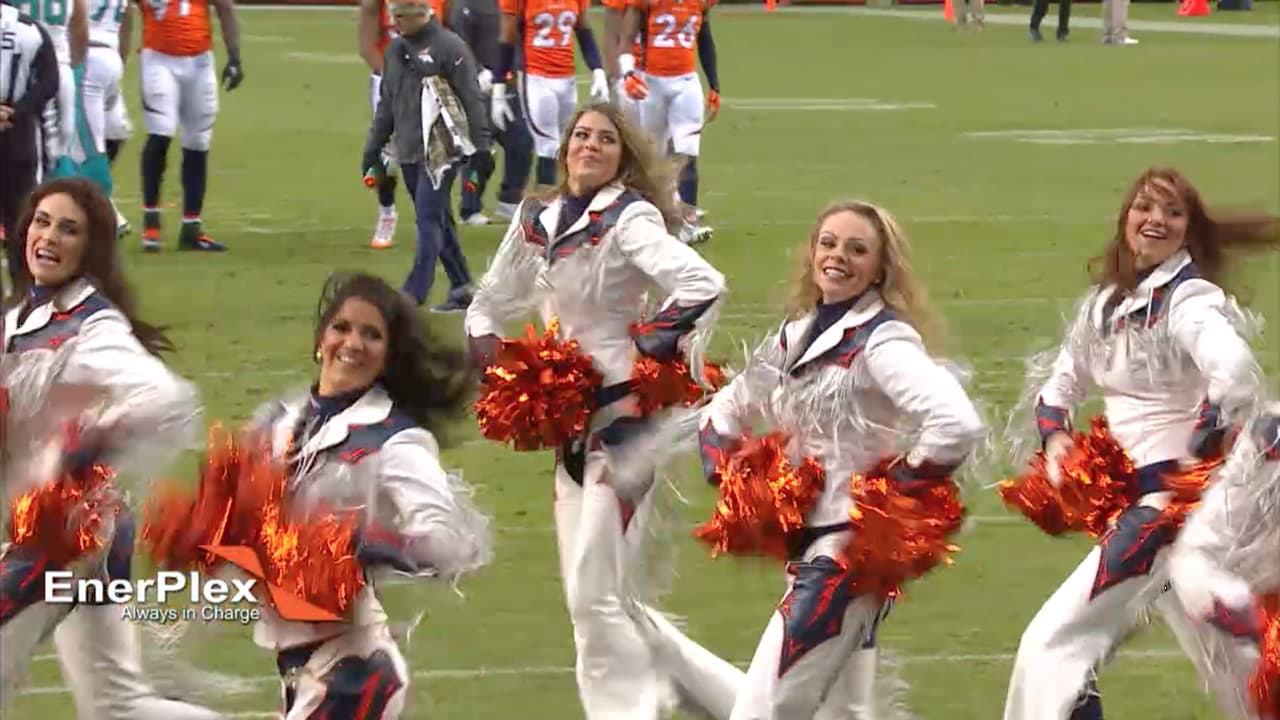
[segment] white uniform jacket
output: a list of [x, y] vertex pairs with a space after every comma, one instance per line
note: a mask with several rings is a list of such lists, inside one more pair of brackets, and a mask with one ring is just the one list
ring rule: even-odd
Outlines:
[[[359, 510], [364, 521], [399, 534], [403, 553], [422, 573], [451, 579], [489, 562], [491, 545], [487, 519], [475, 510], [460, 479], [444, 472], [435, 438], [396, 408], [383, 388], [375, 385], [356, 401], [318, 427], [306, 429], [304, 418], [310, 399], [306, 393], [267, 405], [257, 416], [258, 423], [268, 423], [273, 451], [294, 467], [287, 491], [291, 507], [304, 512], [322, 501], [330, 507]], [[358, 595], [348, 623], [315, 623], [284, 621], [267, 607], [255, 629], [255, 642], [264, 647], [278, 650], [331, 638], [353, 628], [387, 623], [387, 617], [375, 592], [374, 579], [366, 572], [369, 582]], [[296, 452], [289, 452], [299, 429], [304, 439]]]
[[1137, 289], [1108, 312], [1105, 306], [1115, 287], [1095, 288], [1087, 295], [1037, 399], [1037, 426], [1042, 437], [1071, 427], [1070, 414], [1092, 384], [1100, 389], [1110, 430], [1138, 467], [1193, 456], [1193, 433], [1244, 420], [1260, 391], [1261, 373], [1243, 334], [1243, 315], [1233, 301], [1217, 286], [1201, 278], [1187, 251], [1181, 250], [1164, 262], [1139, 283]]
[[[629, 328], [642, 320], [646, 293], [656, 286], [666, 298], [664, 309], [697, 308], [697, 317], [688, 320], [700, 336], [707, 335], [715, 314], [710, 308], [725, 290], [725, 278], [693, 250], [670, 235], [657, 208], [615, 182], [600, 190], [582, 215], [561, 234], [555, 235], [562, 203], [559, 197], [531, 218], [531, 200], [526, 198], [477, 290], [464, 322], [468, 337], [504, 336], [504, 324], [539, 309], [544, 322], [559, 317], [561, 338], [578, 340], [584, 353], [590, 354], [607, 387], [628, 380], [638, 353]], [[689, 343], [690, 362], [698, 373], [706, 337]], [[605, 418], [597, 417], [591, 425], [598, 430]]]
[[[112, 428], [107, 438], [112, 454], [111, 461], [116, 470], [125, 474], [134, 468], [154, 472], [164, 470], [156, 464], [173, 458], [178, 452], [195, 444], [202, 426], [198, 393], [194, 385], [175, 375], [161, 360], [147, 351], [136, 338], [127, 319], [87, 280], [77, 278], [58, 291], [51, 300], [33, 308], [19, 324], [19, 318], [29, 299], [6, 312], [4, 323], [4, 350], [6, 366], [41, 363], [62, 347], [66, 357], [53, 381], [61, 384], [95, 386], [107, 391], [95, 423]], [[36, 386], [26, 383], [8, 386], [9, 392], [35, 392]], [[11, 398], [11, 405], [22, 404], [22, 398]]]
[[[820, 461], [826, 473], [826, 488], [807, 519], [811, 528], [847, 523], [851, 503], [851, 475], [872, 469], [880, 460], [904, 453], [909, 467], [957, 465], [978, 446], [985, 433], [984, 425], [957, 378], [929, 357], [917, 332], [905, 322], [897, 320], [874, 289], [861, 298], [838, 320], [806, 348], [802, 345], [816, 317], [816, 312], [787, 322], [758, 349], [742, 373], [716, 395], [703, 411], [702, 428], [733, 441], [759, 417], [770, 430], [783, 430], [792, 436], [792, 462], [809, 455]], [[904, 448], [902, 438], [908, 433], [914, 436]]]

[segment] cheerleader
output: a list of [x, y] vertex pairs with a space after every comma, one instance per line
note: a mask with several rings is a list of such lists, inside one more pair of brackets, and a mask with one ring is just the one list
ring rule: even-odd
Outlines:
[[[578, 342], [604, 380], [585, 434], [557, 451], [554, 510], [561, 573], [577, 651], [577, 681], [587, 719], [652, 720], [669, 704], [669, 679], [684, 699], [716, 717], [727, 717], [741, 672], [691, 642], [654, 611], [636, 602], [630, 561], [641, 546], [654, 494], [650, 472], [622, 472], [623, 461], [652, 440], [651, 424], [640, 416], [630, 382], [634, 364], [642, 355], [665, 362], [687, 352], [696, 377], [701, 376], [701, 355], [724, 284], [723, 276], [667, 230], [679, 224], [670, 178], [661, 176], [657, 152], [639, 130], [608, 103], [580, 109], [568, 125], [557, 159], [562, 184], [551, 196], [524, 200], [469, 308], [464, 324], [475, 360], [483, 368], [494, 358], [505, 324], [539, 308], [545, 323], [557, 317], [562, 338]], [[648, 322], [641, 314], [646, 292], [656, 289], [668, 300]]]
[[1247, 699], [1254, 666], [1239, 661], [1257, 659], [1256, 649], [1265, 629], [1258, 624], [1268, 610], [1261, 606], [1258, 595], [1280, 592], [1280, 517], [1276, 514], [1280, 504], [1280, 403], [1272, 402], [1245, 425], [1224, 465], [1178, 537], [1170, 553], [1169, 573], [1176, 596], [1191, 617], [1205, 619], [1220, 632], [1208, 635], [1203, 651], [1211, 660], [1212, 685], [1224, 694], [1224, 701], [1233, 704]]
[[[15, 271], [15, 285], [4, 320], [4, 361], [11, 367], [37, 361], [55, 348], [65, 348], [57, 383], [100, 390], [106, 398], [80, 416], [81, 445], [63, 460], [63, 468], [71, 472], [92, 464], [106, 464], [123, 477], [133, 468], [160, 468], [192, 440], [200, 417], [196, 389], [169, 371], [158, 355], [174, 348], [160, 329], [141, 320], [117, 257], [115, 211], [95, 185], [83, 179], [60, 179], [36, 188], [16, 237], [26, 238], [23, 262]], [[214, 711], [159, 697], [143, 678], [138, 627], [126, 620], [119, 604], [78, 604], [58, 625], [53, 635], [59, 659], [80, 720], [176, 720], [218, 718]], [[130, 578], [134, 523], [128, 507], [120, 504], [113, 536], [102, 565], [108, 580]], [[15, 617], [4, 627], [5, 687], [11, 690], [17, 666], [31, 655], [42, 631]], [[10, 569], [22, 566], [12, 546], [5, 561], [4, 593], [11, 598], [20, 595], [25, 587], [13, 586]], [[12, 458], [30, 454], [30, 449], [14, 447], [14, 434], [22, 431], [17, 418], [9, 418], [7, 449]], [[12, 500], [23, 488], [5, 487], [6, 503]], [[9, 397], [10, 407], [24, 403], [24, 398]], [[30, 387], [9, 386], [10, 395]], [[16, 479], [6, 472], [7, 483]]]
[[787, 590], [765, 629], [732, 712], [732, 720], [805, 720], [842, 714], [854, 695], [859, 718], [871, 712], [870, 681], [874, 672], [874, 643], [869, 641], [885, 603], [873, 594], [857, 595], [848, 589], [853, 578], [844, 557], [851, 540], [852, 478], [901, 453], [899, 423], [918, 423], [916, 441], [894, 462], [891, 478], [901, 488], [926, 486], [952, 473], [984, 437], [984, 425], [959, 382], [926, 353], [925, 335], [932, 325], [925, 295], [910, 265], [908, 240], [888, 211], [861, 201], [833, 203], [821, 212], [801, 253], [802, 265], [786, 320], [753, 357], [746, 369], [707, 406], [701, 428], [704, 468], [716, 485], [716, 455], [730, 451], [753, 419], [762, 419], [771, 430], [784, 430], [790, 437], [789, 456], [816, 458], [825, 473], [821, 490], [800, 531], [788, 539], [791, 559], [786, 565]]
[[255, 424], [269, 433], [274, 453], [292, 468], [286, 501], [299, 517], [318, 507], [363, 510], [358, 556], [369, 580], [356, 597], [350, 617], [342, 622], [286, 622], [268, 607], [254, 629], [254, 642], [277, 653], [285, 720], [321, 717], [378, 720], [399, 718], [405, 708], [409, 678], [405, 660], [390, 631], [387, 616], [376, 593], [373, 574], [386, 570], [453, 581], [490, 563], [492, 542], [488, 519], [471, 504], [469, 488], [441, 467], [438, 441], [451, 423], [465, 414], [474, 382], [466, 354], [444, 348], [429, 332], [412, 301], [376, 277], [361, 273], [331, 279], [322, 297], [314, 342], [318, 375], [309, 392], [270, 403], [258, 412]]
[[[1103, 717], [1094, 675], [1152, 604], [1159, 608], [1202, 675], [1209, 677], [1208, 659], [1199, 649], [1214, 630], [1206, 613], [1189, 614], [1177, 594], [1167, 592], [1169, 547], [1177, 531], [1161, 519], [1172, 500], [1169, 482], [1187, 460], [1220, 457], [1227, 428], [1244, 419], [1259, 388], [1260, 373], [1242, 331], [1242, 313], [1218, 284], [1226, 251], [1275, 241], [1275, 223], [1270, 217], [1222, 219], [1207, 211], [1196, 189], [1175, 169], [1150, 169], [1134, 182], [1120, 211], [1115, 235], [1106, 250], [1097, 284], [1088, 293], [1045, 382], [1033, 377], [1035, 426], [1047, 460], [1046, 471], [1052, 483], [1061, 483], [1061, 464], [1071, 446], [1071, 415], [1091, 383], [1101, 391], [1109, 431], [1137, 469], [1125, 492], [1132, 501], [1093, 550], [1042, 607], [1021, 637], [1007, 697], [1005, 720], [1083, 720]], [[1218, 678], [1212, 681], [1224, 710], [1235, 717], [1245, 714], [1234, 691]], [[1250, 667], [1247, 648], [1237, 645], [1228, 656], [1213, 660], [1234, 667]]]

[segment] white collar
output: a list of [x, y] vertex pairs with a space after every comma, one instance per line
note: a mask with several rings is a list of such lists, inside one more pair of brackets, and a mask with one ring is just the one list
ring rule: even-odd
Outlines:
[[865, 292], [838, 320], [825, 330], [804, 350], [802, 355], [792, 364], [792, 360], [800, 350], [800, 345], [804, 340], [817, 317], [816, 309], [801, 318], [788, 323], [784, 328], [787, 339], [787, 367], [792, 370], [816, 359], [838, 344], [847, 330], [863, 324], [870, 320], [886, 306], [878, 290], [872, 289]]
[[560, 213], [563, 206], [563, 196], [559, 196], [545, 207], [538, 217], [543, 229], [547, 234], [548, 241], [551, 246], [560, 238], [570, 235], [586, 227], [589, 221], [591, 213], [600, 211], [612, 205], [625, 190], [625, 186], [617, 181], [613, 181], [598, 190], [583, 213], [570, 224], [564, 232], [556, 233]]
[[25, 299], [6, 313], [4, 320], [4, 337], [8, 338], [33, 332], [47, 326], [55, 312], [65, 312], [74, 308], [86, 300], [97, 288], [86, 278], [81, 277], [72, 280], [57, 291], [51, 300], [31, 310], [19, 327], [18, 318], [29, 301]]

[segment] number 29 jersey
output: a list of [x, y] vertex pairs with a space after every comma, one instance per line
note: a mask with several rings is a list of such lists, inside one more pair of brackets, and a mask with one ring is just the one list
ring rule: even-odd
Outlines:
[[587, 12], [590, 0], [500, 0], [500, 12], [514, 16], [523, 27], [523, 54], [525, 69], [528, 74], [551, 78], [573, 77], [575, 70], [575, 29], [581, 16]]

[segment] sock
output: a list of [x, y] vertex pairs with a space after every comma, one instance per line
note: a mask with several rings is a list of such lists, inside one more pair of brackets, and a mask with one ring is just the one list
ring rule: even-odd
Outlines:
[[159, 209], [153, 206], [144, 206], [144, 229], [153, 230], [159, 230], [160, 226], [160, 213]]
[[536, 161], [535, 181], [538, 185], [551, 186], [555, 185], [557, 171], [555, 158], [550, 158], [538, 157]]
[[697, 207], [698, 178], [696, 157], [689, 157], [680, 174], [678, 185], [678, 192], [682, 201], [692, 207]]
[[124, 142], [123, 140], [105, 140], [105, 147], [106, 153], [109, 163], [113, 163]]
[[181, 169], [184, 201], [183, 217], [194, 217], [198, 219], [202, 211], [202, 206], [205, 194], [207, 179], [207, 162], [208, 152], [184, 148], [182, 165]]
[[167, 152], [171, 138], [155, 135], [149, 135], [144, 146], [141, 156], [141, 164], [143, 200], [144, 207], [155, 210], [159, 204], [161, 185], [165, 169]]
[[391, 181], [383, 181], [377, 185], [378, 202], [383, 215], [395, 214], [395, 183]]

